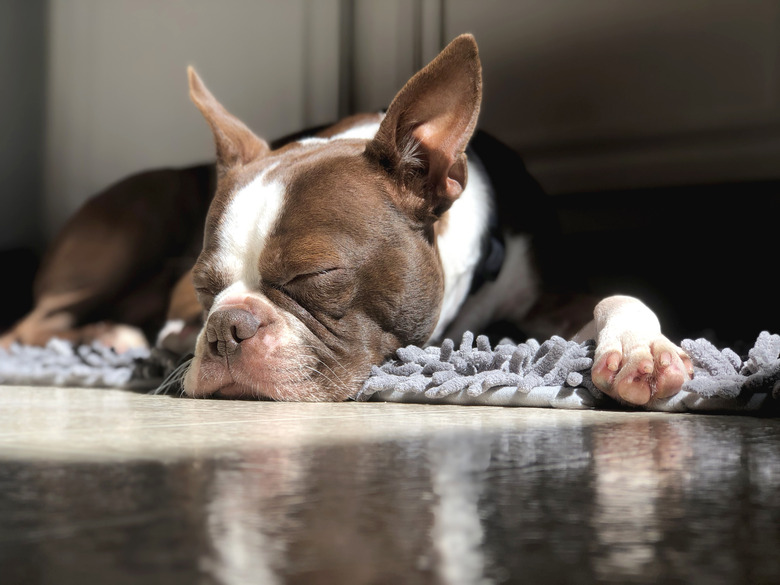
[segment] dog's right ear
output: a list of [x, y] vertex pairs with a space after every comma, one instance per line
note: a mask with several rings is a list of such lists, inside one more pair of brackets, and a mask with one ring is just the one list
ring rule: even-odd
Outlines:
[[464, 190], [467, 179], [467, 165], [465, 150], [475, 128], [480, 107], [482, 80], [477, 46], [473, 36], [465, 34], [456, 38], [429, 64], [409, 80], [392, 101], [375, 137], [367, 146], [366, 152], [388, 169], [402, 182], [423, 180], [423, 189], [406, 189], [407, 192], [422, 193], [422, 197], [406, 197], [402, 205], [416, 215], [435, 219], [448, 209]]
[[218, 102], [206, 87], [191, 65], [187, 70], [188, 74], [190, 98], [202, 113], [212, 130], [216, 146], [218, 165], [223, 168], [246, 164], [266, 154], [270, 149], [267, 143], [255, 135], [246, 125], [231, 114]]

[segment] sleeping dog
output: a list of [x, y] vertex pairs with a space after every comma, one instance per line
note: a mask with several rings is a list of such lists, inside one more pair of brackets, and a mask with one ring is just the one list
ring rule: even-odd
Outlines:
[[593, 382], [611, 397], [635, 405], [675, 394], [693, 372], [689, 358], [662, 334], [655, 314], [637, 299], [619, 295], [595, 302], [584, 296], [554, 296], [540, 270], [543, 239], [535, 239], [520, 227], [530, 222], [513, 211], [512, 200], [541, 196], [519, 162], [488, 138], [474, 135], [481, 101], [481, 66], [474, 38], [463, 34], [406, 83], [384, 114], [354, 116], [274, 149], [227, 111], [212, 95], [192, 68], [188, 69], [190, 95], [213, 132], [217, 155], [216, 166], [151, 172], [128, 179], [91, 201], [70, 221], [50, 251], [38, 279], [35, 309], [2, 340], [40, 344], [55, 336], [80, 341], [100, 340], [121, 349], [146, 342], [139, 328], [167, 308], [167, 321], [157, 336], [157, 345], [180, 353], [195, 352], [181, 383], [187, 396], [312, 401], [345, 399], [356, 392], [374, 364], [381, 363], [399, 347], [485, 329], [491, 322], [509, 322], [537, 335], [554, 333], [598, 340], [593, 369]]

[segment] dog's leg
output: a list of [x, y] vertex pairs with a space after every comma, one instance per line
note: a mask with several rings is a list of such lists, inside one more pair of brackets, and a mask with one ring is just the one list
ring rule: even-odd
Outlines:
[[83, 297], [77, 292], [43, 295], [36, 304], [35, 309], [19, 322], [8, 332], [0, 336], [0, 348], [8, 348], [13, 342], [26, 345], [43, 346], [54, 338], [66, 340], [76, 344], [97, 342], [121, 352], [134, 348], [148, 347], [145, 335], [139, 328], [129, 325], [104, 321], [82, 325], [77, 324], [77, 312], [71, 309]]
[[187, 169], [147, 171], [122, 180], [86, 202], [66, 224], [45, 255], [35, 283], [35, 305], [32, 311], [0, 338], [0, 348], [16, 342], [29, 345], [44, 345], [52, 338], [66, 339], [74, 343], [89, 343], [96, 341], [120, 351], [149, 345], [145, 337], [162, 324], [170, 290], [178, 277], [192, 265], [199, 250], [202, 230], [200, 226], [213, 190], [211, 166], [200, 166]]
[[192, 271], [190, 270], [182, 276], [174, 287], [172, 291], [166, 316], [166, 321], [159, 333], [155, 344], [157, 348], [163, 349], [178, 355], [183, 355], [194, 351], [197, 338], [203, 324], [203, 309], [198, 301], [192, 278]]
[[676, 394], [693, 373], [691, 361], [686, 354], [663, 335], [657, 317], [650, 309], [637, 299], [625, 296], [611, 296], [602, 301], [594, 308], [594, 321], [578, 334], [577, 338], [595, 337], [597, 344], [592, 371], [593, 382], [602, 391], [614, 398], [635, 405], [645, 404], [654, 398], [664, 398]]

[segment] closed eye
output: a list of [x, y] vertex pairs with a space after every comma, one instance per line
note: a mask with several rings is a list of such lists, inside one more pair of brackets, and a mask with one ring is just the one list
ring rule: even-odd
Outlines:
[[333, 267], [300, 274], [290, 279], [285, 283], [271, 286], [313, 315], [324, 314], [334, 318], [341, 318], [350, 304], [356, 291], [355, 283], [351, 268]]
[[337, 271], [342, 269], [335, 267], [315, 271], [298, 275], [287, 281], [282, 287], [288, 286], [292, 284], [301, 283], [311, 279], [326, 275]]

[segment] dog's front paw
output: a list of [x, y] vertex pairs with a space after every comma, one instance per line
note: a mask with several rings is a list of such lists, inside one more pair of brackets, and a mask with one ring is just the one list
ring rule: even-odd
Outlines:
[[662, 335], [655, 336], [648, 340], [637, 340], [634, 335], [624, 334], [612, 339], [601, 341], [597, 347], [592, 372], [592, 379], [597, 388], [615, 399], [634, 405], [643, 405], [655, 398], [665, 398], [675, 395], [681, 388], [684, 382], [693, 376], [693, 366], [686, 353]]
[[90, 343], [97, 342], [105, 346], [113, 349], [118, 353], [124, 353], [134, 349], [147, 349], [149, 345], [143, 332], [138, 328], [133, 326], [108, 322], [101, 322], [85, 326], [78, 331], [80, 335], [77, 341], [81, 343]]

